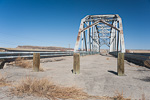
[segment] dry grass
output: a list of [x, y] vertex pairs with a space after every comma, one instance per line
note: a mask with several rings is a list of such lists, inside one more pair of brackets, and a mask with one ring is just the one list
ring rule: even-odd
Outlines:
[[145, 95], [146, 94], [142, 94], [142, 99], [140, 100], [146, 100]]
[[1, 73], [0, 74], [0, 87], [5, 85], [6, 83], [6, 77], [5, 79]]
[[111, 60], [108, 58], [106, 58], [106, 60]]
[[113, 98], [115, 100], [131, 100], [131, 98], [124, 98], [123, 91], [121, 93], [117, 91], [116, 90], [115, 95]]
[[15, 61], [15, 65], [16, 65], [23, 68], [32, 68], [32, 63], [31, 62], [24, 59], [25, 58], [18, 57]]
[[130, 50], [126, 50], [126, 53], [131, 53]]
[[4, 77], [0, 72], [0, 87], [7, 86], [11, 84], [7, 81], [6, 82], [6, 77]]
[[144, 60], [144, 65], [150, 68], [150, 60], [146, 60], [145, 62]]
[[35, 79], [27, 77], [27, 78], [24, 79], [18, 83], [19, 84], [14, 85], [14, 87], [10, 89], [10, 91], [13, 95], [22, 96], [26, 94], [27, 95], [32, 95], [41, 97], [45, 97], [49, 99], [57, 100], [57, 98], [66, 99], [71, 99], [80, 100], [87, 99], [89, 97], [87, 93], [84, 92], [80, 89], [78, 89], [74, 87], [64, 87], [56, 85], [51, 82], [47, 79], [36, 79], [35, 77]]
[[[27, 60], [23, 59], [25, 58], [18, 57], [15, 61], [15, 65], [23, 68], [32, 68], [33, 66], [31, 61]], [[41, 71], [45, 71], [40, 67], [39, 71], [40, 70]]]
[[[47, 79], [45, 78], [40, 79], [27, 77], [27, 78], [24, 79], [17, 83], [13, 85], [12, 86], [10, 89], [10, 93], [13, 95], [21, 97], [28, 95], [29, 97], [30, 95], [40, 97], [45, 97], [51, 100], [65, 99], [82, 100], [131, 100], [131, 98], [124, 98], [123, 94], [123, 90], [121, 93], [117, 91], [116, 90], [115, 95], [114, 97], [104, 96], [103, 97], [97, 96], [92, 96], [88, 95], [85, 91], [84, 93], [83, 90], [75, 87], [65, 87], [57, 85], [56, 85]], [[141, 99], [144, 100], [146, 99]]]
[[51, 100], [64, 99], [82, 100], [132, 100], [130, 99], [125, 99], [123, 96], [123, 91], [122, 93], [116, 92], [116, 95], [114, 97], [102, 96], [104, 97], [96, 96], [92, 96], [88, 95], [85, 91], [84, 93], [83, 90], [75, 87], [65, 87], [57, 85], [56, 85], [47, 79], [45, 78], [46, 79], [41, 79], [26, 77], [28, 78], [26, 78], [22, 80], [18, 83], [17, 83], [10, 88], [10, 92], [12, 95], [21, 96], [21, 97], [24, 96], [28, 95], [28, 96], [32, 95], [33, 96], [41, 97], [45, 97]]

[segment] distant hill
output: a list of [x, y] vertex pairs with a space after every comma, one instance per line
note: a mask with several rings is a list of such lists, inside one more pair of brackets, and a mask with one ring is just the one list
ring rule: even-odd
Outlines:
[[19, 46], [15, 48], [20, 49], [36, 49], [41, 50], [39, 49], [46, 50], [58, 50], [62, 51], [73, 50], [72, 48], [68, 48], [60, 47], [50, 46], [46, 47], [40, 46]]

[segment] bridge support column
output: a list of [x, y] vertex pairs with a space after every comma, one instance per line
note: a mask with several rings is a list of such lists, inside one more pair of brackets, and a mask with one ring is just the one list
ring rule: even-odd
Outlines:
[[83, 42], [84, 37], [83, 32], [80, 34], [82, 35], [81, 42], [81, 51], [83, 51], [84, 47], [84, 43], [83, 45], [84, 41]]
[[[116, 45], [115, 41], [116, 37], [116, 33], [117, 29], [116, 31], [113, 27], [111, 30], [111, 33], [110, 44], [111, 42], [110, 47], [110, 52], [116, 51], [115, 50]], [[116, 24], [115, 20], [113, 23], [113, 26], [117, 25]]]

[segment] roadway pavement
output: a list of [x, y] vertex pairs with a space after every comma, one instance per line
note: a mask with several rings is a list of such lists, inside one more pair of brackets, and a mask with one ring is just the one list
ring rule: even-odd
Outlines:
[[[87, 56], [81, 56], [80, 59], [81, 63], [80, 65], [81, 69], [80, 70], [80, 74], [73, 74], [71, 70], [73, 69], [73, 58], [72, 56], [64, 57], [48, 58], [44, 59], [41, 60], [41, 66], [44, 70], [44, 72], [33, 72], [32, 69], [26, 69], [14, 66], [8, 65], [6, 65], [3, 70], [2, 68], [0, 71], [1, 74], [6, 74], [7, 76], [7, 80], [17, 82], [21, 79], [28, 76], [33, 77], [43, 78], [47, 78], [57, 84], [64, 86], [75, 86], [81, 88], [90, 95], [99, 96], [113, 96], [116, 94], [115, 92], [123, 93], [124, 97], [129, 97], [133, 99], [141, 99], [143, 95], [146, 99], [146, 100], [150, 99], [150, 93], [149, 95], [150, 85], [150, 69], [146, 68], [142, 66], [139, 66], [129, 62], [125, 61], [125, 75], [123, 76], [117, 76], [117, 59], [109, 55], [89, 55]], [[6, 100], [10, 99], [10, 97], [5, 96], [5, 92], [1, 92], [0, 94], [0, 98], [4, 100]], [[31, 97], [20, 98], [22, 99], [15, 97], [11, 98], [13, 100], [24, 100], [29, 98], [33, 99], [37, 99], [35, 97], [29, 96]], [[2, 91], [7, 90], [7, 87], [2, 87], [4, 88], [0, 88], [1, 90]]]

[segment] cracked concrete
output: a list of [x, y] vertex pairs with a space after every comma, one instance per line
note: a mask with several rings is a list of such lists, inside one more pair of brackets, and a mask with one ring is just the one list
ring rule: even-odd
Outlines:
[[[145, 95], [146, 100], [150, 98], [149, 89], [150, 91], [150, 69], [130, 63], [126, 61], [125, 62], [125, 76], [118, 76], [116, 75], [117, 67], [117, 59], [109, 55], [105, 56], [99, 55], [90, 55], [88, 56], [81, 56], [80, 58], [81, 62], [80, 67], [81, 67], [79, 75], [75, 74], [74, 75], [71, 71], [73, 68], [73, 58], [72, 56], [64, 57], [58, 57], [58, 60], [59, 59], [63, 59], [63, 60], [52, 62], [48, 62], [49, 59], [57, 59], [57, 58], [50, 58], [42, 59], [43, 63], [41, 63], [41, 65], [44, 70], [44, 72], [33, 72], [32, 69], [26, 69], [9, 65], [0, 70], [0, 73], [5, 74], [8, 76], [7, 80], [10, 81], [14, 81], [16, 82], [23, 78], [28, 76], [33, 77], [43, 78], [47, 77], [48, 78], [55, 83], [64, 86], [75, 86], [81, 88], [86, 92], [91, 95], [98, 96], [114, 96], [116, 91], [120, 92], [120, 94], [123, 90], [124, 97], [130, 97], [133, 99], [141, 99], [143, 94]], [[0, 93], [0, 98], [2, 98], [2, 100], [8, 100], [13, 98], [11, 98], [6, 96], [5, 92]], [[22, 98], [14, 97], [13, 100], [24, 100], [28, 98], [32, 99], [36, 99], [38, 98], [34, 97], [30, 96], [31, 97]], [[7, 88], [1, 87], [0, 88], [0, 89], [7, 90]], [[43, 98], [39, 98], [37, 99], [43, 100]], [[46, 60], [45, 62], [43, 61]]]

